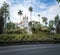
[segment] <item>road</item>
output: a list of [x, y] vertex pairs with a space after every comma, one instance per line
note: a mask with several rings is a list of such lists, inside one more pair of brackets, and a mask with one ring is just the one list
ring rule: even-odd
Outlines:
[[12, 46], [8, 46], [0, 47], [0, 55], [60, 55], [60, 44], [38, 44], [34, 45], [20, 45]]

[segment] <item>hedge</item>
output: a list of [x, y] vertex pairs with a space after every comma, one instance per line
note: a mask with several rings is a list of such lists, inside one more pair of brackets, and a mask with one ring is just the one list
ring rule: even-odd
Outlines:
[[42, 41], [49, 41], [50, 40], [51, 41], [56, 40], [60, 40], [60, 34], [58, 35], [59, 34], [54, 35], [48, 34], [50, 35], [42, 34], [44, 35], [38, 34], [40, 35], [32, 34], [34, 35], [28, 34], [0, 34], [0, 43], [3, 42], [1, 43], [9, 42], [7, 43], [11, 42], [9, 43], [16, 42], [30, 42], [30, 41], [34, 42], [35, 40], [35, 42]]

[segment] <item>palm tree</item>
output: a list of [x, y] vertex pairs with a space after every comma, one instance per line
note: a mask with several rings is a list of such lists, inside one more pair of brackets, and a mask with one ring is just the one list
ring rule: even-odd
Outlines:
[[21, 21], [21, 16], [24, 14], [22, 12], [24, 11], [20, 10], [18, 11], [18, 15], [20, 15], [20, 19]]
[[46, 17], [42, 17], [43, 21], [43, 24], [44, 22], [46, 26], [47, 24], [47, 18]]
[[55, 25], [57, 25], [59, 20], [59, 15], [55, 16]]
[[29, 7], [30, 14], [30, 18], [32, 22], [32, 16], [31, 18], [33, 9], [32, 7]]
[[40, 23], [40, 14], [38, 14], [39, 20]]

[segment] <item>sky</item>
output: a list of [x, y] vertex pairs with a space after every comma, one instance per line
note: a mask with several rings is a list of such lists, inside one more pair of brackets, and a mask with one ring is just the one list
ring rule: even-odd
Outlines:
[[[0, 7], [1, 7], [4, 1], [6, 1], [10, 6], [10, 10], [9, 8], [10, 14], [10, 20], [15, 23], [18, 23], [24, 19], [22, 18], [26, 15], [29, 19], [30, 22], [30, 13], [28, 9], [30, 6], [33, 8], [32, 16], [32, 20], [39, 21], [38, 13], [39, 15], [40, 13], [40, 21], [42, 24], [42, 17], [47, 17], [48, 19], [48, 21], [53, 20], [54, 20], [54, 18], [57, 14], [60, 15], [60, 11], [59, 8], [60, 10], [59, 5], [56, 0], [4, 0], [0, 0]], [[23, 15], [22, 16], [20, 21], [20, 16], [18, 15], [18, 11], [21, 10], [23, 11]]]

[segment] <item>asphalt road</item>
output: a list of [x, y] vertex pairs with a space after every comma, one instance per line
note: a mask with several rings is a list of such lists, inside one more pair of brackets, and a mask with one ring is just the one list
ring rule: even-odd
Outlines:
[[22, 45], [12, 46], [8, 46], [0, 47], [0, 55], [60, 55], [60, 44], [39, 44], [35, 45]]

